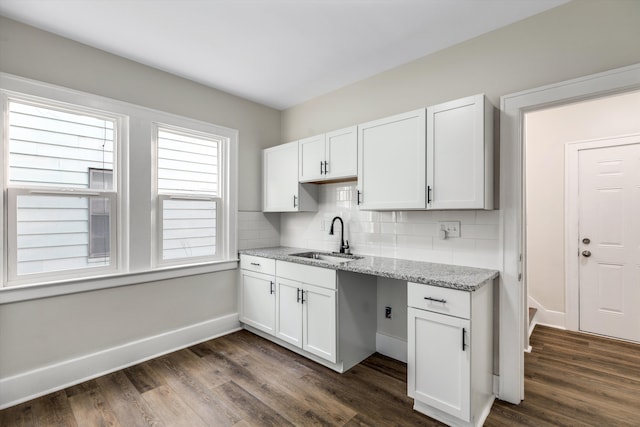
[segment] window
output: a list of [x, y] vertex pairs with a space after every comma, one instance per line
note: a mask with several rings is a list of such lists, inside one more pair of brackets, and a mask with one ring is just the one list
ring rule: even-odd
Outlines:
[[228, 128], [131, 104], [9, 75], [0, 72], [0, 174], [3, 194], [0, 203], [0, 303], [8, 298], [13, 301], [140, 283], [237, 268], [236, 227], [237, 216], [236, 171], [238, 131]]
[[224, 172], [220, 161], [227, 138], [220, 136], [158, 125], [156, 129], [157, 190], [158, 200], [158, 264], [173, 264], [220, 258], [219, 250], [222, 234], [221, 220], [223, 200], [221, 190], [224, 178]]
[[[39, 103], [10, 98], [7, 103], [8, 121], [7, 176], [8, 212], [8, 279], [17, 282], [25, 281], [45, 275], [49, 278], [67, 276], [75, 277], [102, 271], [111, 271], [117, 268], [115, 254], [117, 194], [113, 191], [116, 142], [117, 119], [88, 110], [56, 104]], [[108, 171], [100, 175], [97, 171]]]

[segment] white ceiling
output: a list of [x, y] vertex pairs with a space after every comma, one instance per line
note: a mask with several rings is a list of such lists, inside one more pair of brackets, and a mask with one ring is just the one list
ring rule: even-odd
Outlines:
[[560, 5], [569, 0], [0, 0], [0, 14], [13, 19], [242, 97], [280, 109], [284, 109], [349, 84]]

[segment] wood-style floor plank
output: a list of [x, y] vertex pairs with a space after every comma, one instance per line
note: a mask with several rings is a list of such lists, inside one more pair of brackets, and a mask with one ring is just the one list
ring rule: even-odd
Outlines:
[[[359, 427], [396, 426], [438, 426], [442, 424], [412, 410], [412, 401], [406, 395], [406, 365], [377, 353], [344, 374], [339, 374], [247, 331], [240, 331], [223, 337], [193, 346], [22, 404], [0, 411], [0, 426], [120, 426], [124, 427], [225, 426], [241, 427], [264, 426], [336, 426]], [[600, 337], [537, 326], [531, 338], [532, 352], [525, 355], [525, 399], [519, 406], [496, 400], [485, 425], [489, 427], [535, 426], [640, 426], [640, 345]]]
[[143, 398], [137, 389], [131, 382], [128, 375], [123, 371], [119, 371], [99, 378], [96, 381], [106, 399], [109, 403], [117, 418], [121, 420], [126, 420], [126, 427], [171, 427], [165, 425], [156, 415]]

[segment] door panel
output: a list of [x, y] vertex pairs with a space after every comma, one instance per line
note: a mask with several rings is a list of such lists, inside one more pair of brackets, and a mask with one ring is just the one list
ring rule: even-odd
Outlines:
[[298, 209], [294, 205], [294, 196], [298, 198], [298, 142], [292, 142], [265, 150], [263, 154], [263, 211], [267, 212], [272, 211], [279, 212], [294, 211]]
[[275, 298], [274, 277], [268, 275], [241, 270], [242, 279], [240, 320], [249, 325], [273, 335], [275, 332]]
[[426, 110], [418, 110], [413, 112], [402, 114], [358, 126], [358, 185], [362, 195], [361, 209], [426, 209]]
[[580, 330], [640, 342], [640, 312], [637, 308], [640, 303], [640, 144], [627, 145], [581, 150], [579, 154], [579, 183], [580, 205], [579, 210], [580, 248]]
[[302, 346], [302, 306], [298, 300], [302, 286], [299, 282], [290, 281], [278, 278], [277, 283], [276, 298], [277, 302], [276, 315], [276, 336], [283, 340], [301, 348]]
[[[470, 320], [434, 313], [409, 307], [408, 312], [408, 358], [408, 385], [409, 395], [415, 399], [466, 421], [470, 421], [470, 398], [471, 394], [470, 371], [470, 354], [473, 343], [469, 343]], [[465, 334], [465, 349], [462, 348], [463, 336]]]
[[337, 361], [336, 342], [336, 291], [309, 285], [305, 285], [303, 309], [303, 325], [304, 329], [303, 338], [304, 340], [303, 349], [317, 355], [334, 363]]
[[327, 167], [327, 174], [324, 178], [334, 179], [348, 177], [355, 177], [357, 174], [357, 126], [327, 133], [326, 136], [326, 158], [328, 162]]
[[303, 139], [299, 141], [299, 181], [303, 182], [313, 180], [319, 180], [324, 178], [322, 171], [322, 162], [325, 161], [325, 134]]

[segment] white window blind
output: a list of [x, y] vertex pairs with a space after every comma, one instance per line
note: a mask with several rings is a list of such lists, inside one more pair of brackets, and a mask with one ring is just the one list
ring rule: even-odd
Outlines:
[[220, 189], [220, 160], [224, 139], [213, 135], [206, 135], [182, 129], [167, 128], [159, 126], [157, 130], [157, 181], [159, 221], [159, 263], [168, 263], [190, 262], [200, 259], [212, 259], [218, 256], [221, 205], [222, 201]]

